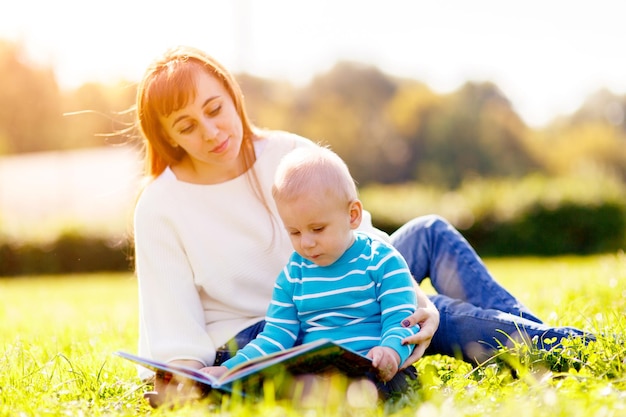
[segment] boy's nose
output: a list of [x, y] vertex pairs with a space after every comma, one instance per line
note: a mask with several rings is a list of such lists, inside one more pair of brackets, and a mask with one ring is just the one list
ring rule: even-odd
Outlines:
[[311, 236], [307, 234], [306, 234], [302, 236], [302, 238], [301, 243], [303, 247], [309, 248], [315, 246], [315, 239]]

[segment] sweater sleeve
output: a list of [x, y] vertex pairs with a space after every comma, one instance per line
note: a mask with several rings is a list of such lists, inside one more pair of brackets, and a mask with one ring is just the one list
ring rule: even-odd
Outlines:
[[146, 196], [144, 192], [136, 207], [134, 221], [136, 268], [138, 280], [140, 311], [140, 323], [139, 350], [142, 355], [165, 361], [181, 359], [197, 360], [205, 365], [213, 363], [215, 356], [215, 346], [206, 331], [203, 309], [198, 291], [194, 284], [193, 273], [184, 249], [170, 218], [161, 209], [172, 204], [161, 201], [154, 194]]
[[268, 308], [264, 330], [253, 340], [244, 347], [238, 351], [236, 355], [222, 364], [224, 366], [230, 369], [237, 365], [258, 357], [267, 355], [293, 347], [296, 341], [301, 327], [296, 307], [293, 301], [293, 287], [291, 282], [287, 278], [288, 274], [286, 266], [277, 279], [270, 304]]
[[419, 326], [405, 328], [401, 326], [401, 321], [416, 311], [417, 303], [413, 282], [408, 266], [399, 253], [391, 247], [387, 247], [386, 251], [382, 251], [384, 267], [380, 269], [381, 273], [377, 278], [379, 288], [378, 297], [381, 307], [381, 317], [382, 323], [381, 346], [392, 347], [400, 356], [402, 364], [412, 352], [414, 345], [402, 345], [403, 339], [418, 332]]

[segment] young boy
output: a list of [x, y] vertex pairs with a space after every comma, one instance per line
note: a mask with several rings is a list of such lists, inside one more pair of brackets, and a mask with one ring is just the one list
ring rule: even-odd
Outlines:
[[305, 343], [320, 339], [329, 339], [370, 357], [377, 372], [374, 382], [384, 397], [406, 386], [405, 373], [398, 373], [399, 367], [410, 354], [414, 346], [403, 342], [405, 338], [419, 332], [419, 327], [401, 327], [402, 320], [414, 312], [417, 307], [413, 281], [405, 261], [393, 247], [378, 239], [357, 231], [362, 217], [362, 204], [357, 197], [357, 189], [346, 165], [340, 157], [326, 147], [296, 149], [284, 157], [278, 167], [272, 192], [278, 211], [295, 251], [277, 279], [268, 311], [264, 330], [233, 357], [216, 367], [207, 367], [202, 370], [216, 376], [247, 360], [291, 347], [297, 342]]

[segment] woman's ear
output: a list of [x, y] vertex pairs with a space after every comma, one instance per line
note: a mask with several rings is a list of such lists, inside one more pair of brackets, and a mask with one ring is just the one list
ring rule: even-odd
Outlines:
[[363, 209], [361, 201], [357, 199], [351, 201], [349, 207], [350, 223], [351, 229], [356, 229], [360, 226], [362, 219], [362, 213]]

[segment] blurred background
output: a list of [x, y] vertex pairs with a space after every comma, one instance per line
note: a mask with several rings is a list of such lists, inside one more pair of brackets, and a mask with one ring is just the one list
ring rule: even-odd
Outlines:
[[621, 251], [626, 245], [626, 57], [622, 52], [626, 4], [618, 0], [572, 1], [496, 1], [343, 0], [123, 1], [71, 1], [41, 2], [26, 0], [5, 5], [0, 16], [0, 276], [102, 270], [132, 270], [132, 209], [142, 175], [141, 142], [132, 128], [135, 86], [150, 61], [171, 46], [188, 43], [216, 56], [239, 77], [253, 121], [259, 126], [288, 130], [329, 145], [347, 161], [377, 226], [391, 232], [408, 219], [421, 214], [438, 213], [452, 220], [483, 255], [554, 255]]

